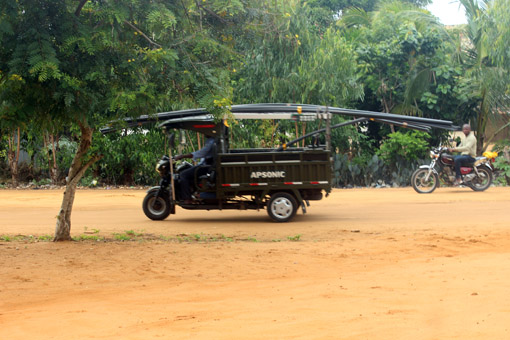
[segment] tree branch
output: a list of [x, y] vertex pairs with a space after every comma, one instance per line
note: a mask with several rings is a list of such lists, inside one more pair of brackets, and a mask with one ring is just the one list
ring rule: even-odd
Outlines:
[[77, 17], [80, 15], [81, 11], [84, 6], [88, 1], [89, 0], [81, 0], [74, 14], [75, 14], [76, 18]]
[[136, 31], [141, 35], [151, 44], [158, 47], [158, 48], [162, 48], [163, 47], [159, 44], [150, 39], [148, 36], [135, 26], [128, 21], [126, 20], [124, 20], [124, 22]]
[[197, 7], [201, 8], [211, 15], [215, 17], [222, 22], [226, 24], [232, 22], [228, 22], [230, 21], [224, 19], [224, 18], [220, 16], [216, 13], [208, 8], [204, 6], [198, 1], [196, 1], [196, 3]]
[[71, 178], [67, 184], [67, 185], [71, 186], [72, 185], [77, 185], [78, 182], [82, 177], [85, 173], [88, 168], [96, 162], [103, 158], [104, 155], [98, 154], [93, 157], [84, 165], [83, 164], [81, 168], [72, 179]]
[[496, 136], [506, 128], [510, 126], [510, 122], [508, 122], [495, 131], [490, 138], [486, 141], [485, 140], [485, 145], [482, 151], [485, 151], [487, 148], [491, 143]]

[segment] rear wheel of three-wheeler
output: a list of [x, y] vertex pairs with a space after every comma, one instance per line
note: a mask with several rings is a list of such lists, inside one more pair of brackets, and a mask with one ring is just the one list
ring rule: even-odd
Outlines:
[[268, 214], [274, 221], [279, 222], [286, 222], [292, 219], [295, 215], [297, 211], [298, 205], [296, 198], [292, 195], [288, 193], [284, 192], [279, 192], [272, 195], [267, 205], [267, 210]]

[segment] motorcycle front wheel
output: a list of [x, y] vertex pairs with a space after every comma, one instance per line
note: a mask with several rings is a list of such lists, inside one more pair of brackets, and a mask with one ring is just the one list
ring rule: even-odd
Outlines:
[[476, 191], [483, 191], [489, 188], [492, 183], [493, 179], [492, 172], [487, 167], [483, 166], [477, 169], [479, 174], [479, 175], [474, 178], [471, 181], [464, 183], [468, 186], [473, 190]]
[[411, 180], [411, 184], [414, 190], [419, 193], [423, 194], [428, 193], [432, 193], [436, 189], [439, 184], [439, 178], [437, 174], [432, 172], [427, 180], [426, 178], [429, 172], [429, 169], [417, 169], [413, 174]]
[[157, 197], [158, 192], [159, 191], [155, 190], [148, 192], [144, 199], [142, 207], [144, 212], [146, 216], [152, 220], [163, 220], [168, 217], [171, 211], [171, 206], [169, 197]]

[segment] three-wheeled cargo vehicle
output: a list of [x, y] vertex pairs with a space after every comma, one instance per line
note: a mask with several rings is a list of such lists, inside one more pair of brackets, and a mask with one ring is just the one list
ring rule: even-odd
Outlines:
[[[452, 122], [365, 111], [331, 108], [312, 105], [284, 104], [254, 104], [232, 106], [231, 111], [236, 119], [293, 119], [297, 120], [326, 119], [326, 128], [309, 133], [286, 143], [275, 149], [229, 149], [228, 126], [224, 120], [217, 121], [203, 109], [178, 111], [161, 113], [151, 117], [143, 116], [136, 120], [125, 120], [128, 126], [138, 125], [156, 119], [162, 122], [158, 125], [165, 129], [173, 142], [173, 130], [189, 130], [198, 132], [215, 139], [213, 155], [198, 167], [186, 162], [177, 163], [172, 157], [172, 141], [169, 156], [163, 156], [159, 161], [156, 168], [161, 176], [160, 184], [149, 189], [143, 203], [143, 210], [147, 217], [154, 220], [162, 220], [176, 213], [176, 206], [189, 210], [260, 209], [267, 208], [268, 215], [276, 222], [286, 222], [294, 217], [300, 206], [304, 214], [311, 201], [317, 201], [328, 195], [332, 188], [332, 162], [329, 139], [329, 133], [332, 129], [369, 120], [422, 130], [433, 128], [454, 129]], [[193, 167], [194, 171], [193, 200], [183, 200], [181, 174]], [[297, 142], [326, 132], [326, 145], [318, 145], [317, 140], [307, 147], [293, 147]], [[333, 113], [356, 118], [331, 127], [330, 119]], [[113, 128], [105, 128], [102, 132], [110, 132]]]

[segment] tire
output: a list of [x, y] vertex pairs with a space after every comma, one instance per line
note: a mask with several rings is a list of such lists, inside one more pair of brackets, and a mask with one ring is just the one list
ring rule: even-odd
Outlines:
[[274, 221], [279, 222], [286, 222], [291, 220], [295, 215], [297, 211], [298, 204], [294, 196], [288, 193], [283, 192], [279, 192], [272, 195], [267, 205], [267, 210], [268, 214]]
[[167, 194], [162, 197], [157, 197], [158, 190], [155, 190], [148, 192], [143, 201], [143, 210], [145, 214], [149, 219], [154, 220], [163, 220], [168, 217], [171, 211], [171, 205], [170, 200]]
[[476, 191], [483, 191], [489, 188], [492, 183], [493, 179], [493, 176], [492, 171], [485, 166], [482, 166], [477, 169], [481, 177], [476, 176], [473, 180], [470, 181], [465, 183], [468, 186], [473, 190]]
[[430, 170], [425, 168], [420, 168], [415, 171], [412, 176], [411, 181], [412, 186], [415, 191], [421, 194], [432, 193], [436, 189], [439, 184], [439, 179], [438, 175], [434, 172], [432, 172], [427, 182], [425, 182], [425, 178]]

